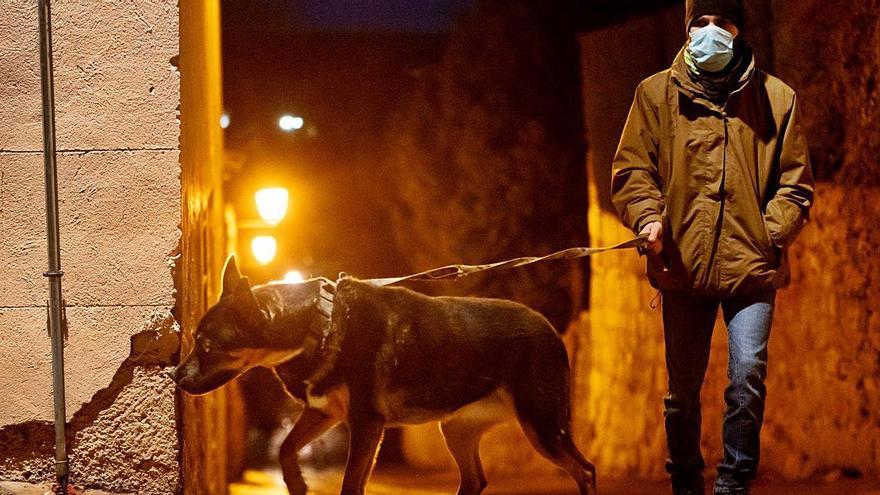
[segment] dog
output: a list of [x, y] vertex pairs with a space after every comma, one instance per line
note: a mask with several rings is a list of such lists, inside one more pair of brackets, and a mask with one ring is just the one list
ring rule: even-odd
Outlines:
[[[321, 277], [298, 283], [272, 282], [252, 288], [231, 256], [224, 267], [220, 300], [199, 320], [194, 348], [170, 374], [177, 386], [189, 394], [204, 394], [217, 388], [254, 366], [272, 367], [289, 394], [306, 406], [282, 445], [279, 456], [284, 480], [292, 495], [306, 495], [306, 486], [297, 462], [297, 453], [311, 441], [341, 421], [346, 423], [350, 432], [350, 445], [341, 494], [362, 495], [386, 427], [437, 421], [460, 472], [459, 495], [478, 495], [488, 485], [479, 458], [480, 436], [495, 424], [515, 416], [533, 447], [546, 458], [563, 469], [576, 481], [580, 494], [595, 494], [596, 469], [580, 452], [572, 440], [570, 410], [570, 370], [566, 350], [556, 330], [541, 314], [519, 303], [501, 299], [439, 296], [434, 298], [402, 287], [379, 287], [344, 275], [334, 283]], [[336, 285], [329, 321], [321, 304]]]

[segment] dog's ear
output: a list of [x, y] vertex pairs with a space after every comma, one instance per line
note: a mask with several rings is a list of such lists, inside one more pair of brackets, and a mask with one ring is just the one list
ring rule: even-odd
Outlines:
[[222, 298], [232, 295], [238, 286], [242, 278], [241, 274], [238, 269], [236, 264], [234, 255], [230, 255], [226, 262], [223, 272], [221, 298]]
[[241, 277], [232, 291], [231, 300], [235, 308], [242, 317], [251, 325], [257, 325], [263, 320], [264, 316], [260, 309], [252, 290], [247, 277]]

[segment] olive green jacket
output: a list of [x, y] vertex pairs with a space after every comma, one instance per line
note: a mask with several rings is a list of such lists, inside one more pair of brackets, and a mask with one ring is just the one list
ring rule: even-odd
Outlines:
[[773, 287], [779, 289], [791, 284], [787, 249], [809, 219], [809, 210], [813, 204], [814, 188], [807, 142], [800, 124], [795, 92], [780, 80], [755, 68], [753, 58], [724, 105], [713, 104], [688, 76], [682, 48], [671, 67], [640, 82], [612, 166], [612, 201], [622, 222], [637, 234], [648, 222], [659, 221], [664, 225], [662, 255], [647, 255], [647, 274], [651, 285], [658, 289], [683, 290], [699, 294], [729, 296]]

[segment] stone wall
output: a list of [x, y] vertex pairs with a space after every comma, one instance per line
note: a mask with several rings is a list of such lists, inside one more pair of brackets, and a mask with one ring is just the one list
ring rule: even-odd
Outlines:
[[[219, 123], [222, 111], [220, 41], [220, 6], [218, 0], [198, 0], [180, 3], [181, 134], [181, 165], [180, 184], [182, 196], [180, 257], [177, 262], [177, 305], [175, 315], [181, 326], [181, 354], [185, 355], [193, 346], [192, 334], [205, 310], [217, 300], [220, 290], [220, 275], [225, 258], [226, 246], [222, 184], [223, 135]], [[244, 430], [243, 413], [228, 413], [242, 406], [234, 383], [209, 394], [197, 397], [178, 392], [184, 493], [226, 493], [227, 479], [236, 479], [242, 463]]]
[[[53, 21], [57, 121], [58, 175], [63, 281], [70, 335], [66, 350], [67, 405], [72, 482], [115, 491], [168, 494], [177, 490], [179, 478], [174, 386], [160, 371], [176, 349], [172, 255], [178, 244], [180, 211], [177, 108], [178, 76], [171, 59], [177, 55], [178, 19], [176, 1], [150, 2], [54, 2]], [[0, 380], [0, 479], [42, 481], [53, 476], [53, 451], [50, 342], [46, 334], [46, 253], [41, 124], [39, 52], [36, 1], [11, 0], [0, 11], [0, 127], [0, 254], [0, 360], [5, 364]]]

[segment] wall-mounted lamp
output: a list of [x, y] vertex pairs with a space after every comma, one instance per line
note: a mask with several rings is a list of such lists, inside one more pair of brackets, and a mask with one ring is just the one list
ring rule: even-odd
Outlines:
[[269, 263], [274, 259], [277, 249], [277, 242], [273, 236], [257, 236], [252, 239], [251, 245], [253, 254], [258, 263], [262, 265], [265, 265]]
[[262, 219], [269, 225], [277, 225], [284, 217], [287, 211], [288, 206], [289, 196], [287, 189], [279, 187], [262, 189], [256, 192], [255, 199], [257, 209]]
[[304, 124], [303, 118], [287, 114], [284, 114], [279, 120], [278, 124], [281, 129], [287, 132], [298, 130], [302, 128]]

